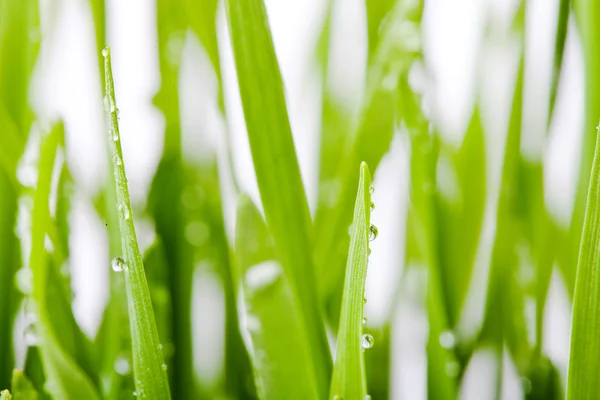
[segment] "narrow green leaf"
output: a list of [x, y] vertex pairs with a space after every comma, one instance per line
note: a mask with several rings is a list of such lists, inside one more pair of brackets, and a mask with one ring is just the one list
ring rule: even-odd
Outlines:
[[308, 341], [302, 319], [302, 311], [278, 260], [272, 239], [258, 210], [249, 198], [244, 195], [239, 201], [236, 226], [236, 249], [238, 273], [244, 296], [245, 310], [240, 312], [245, 320], [250, 339], [256, 384], [260, 398], [266, 400], [285, 399], [315, 399], [319, 398], [316, 380], [312, 364]]
[[320, 396], [326, 396], [331, 368], [331, 359], [315, 288], [315, 282], [312, 241], [312, 229], [309, 212], [293, 142], [281, 77], [270, 32], [265, 8], [262, 0], [227, 0], [226, 5], [240, 92], [252, 155], [268, 227], [273, 236], [279, 259], [301, 306], [308, 335], [314, 368], [316, 372]]
[[595, 398], [597, 394], [597, 372], [600, 367], [600, 338], [597, 327], [600, 323], [600, 282], [599, 265], [600, 248], [598, 244], [600, 240], [600, 140], [597, 139], [589, 186], [587, 203], [578, 264], [577, 269], [573, 309], [570, 358], [569, 363], [567, 399], [574, 400]]
[[360, 167], [360, 175], [350, 236], [350, 246], [348, 254], [340, 321], [335, 362], [329, 399], [364, 400], [367, 392], [363, 350], [372, 346], [372, 336], [362, 336], [363, 326], [364, 293], [367, 270], [369, 247], [369, 239], [371, 235], [370, 212], [371, 197], [370, 192], [371, 178], [367, 164], [363, 162]]
[[56, 398], [65, 399], [99, 399], [96, 389], [88, 376], [84, 374], [61, 344], [53, 325], [47, 302], [48, 278], [50, 273], [44, 241], [51, 224], [49, 201], [52, 175], [57, 149], [63, 134], [62, 125], [58, 124], [43, 140], [38, 170], [38, 180], [35, 192], [32, 220], [31, 252], [29, 262], [33, 275], [33, 285], [32, 298], [37, 316], [36, 331], [38, 337], [41, 358], [47, 380], [45, 384], [46, 391]]
[[[110, 117], [110, 139], [113, 143], [113, 169], [115, 178], [117, 198], [118, 203], [117, 207], [120, 211], [120, 226], [123, 251], [125, 256], [124, 265], [116, 266], [124, 270], [126, 285], [132, 342], [132, 350], [136, 396], [145, 399], [170, 399], [170, 394], [166, 371], [153, 312], [141, 254], [139, 248], [135, 231], [129, 194], [122, 153], [111, 62], [110, 47], [103, 50], [106, 87], [106, 94], [108, 98]], [[116, 260], [118, 264], [124, 260]]]
[[12, 388], [13, 396], [14, 400], [38, 400], [38, 393], [32, 383], [24, 373], [20, 370], [15, 369], [13, 372], [12, 381]]

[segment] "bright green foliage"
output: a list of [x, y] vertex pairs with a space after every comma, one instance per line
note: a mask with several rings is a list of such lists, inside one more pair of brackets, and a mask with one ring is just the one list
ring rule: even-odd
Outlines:
[[294, 147], [280, 73], [268, 25], [267, 15], [262, 0], [250, 0], [234, 1], [226, 1], [229, 24], [241, 96], [248, 135], [266, 219], [286, 275], [300, 303], [307, 332], [320, 394], [324, 395], [327, 391], [331, 361], [315, 288], [315, 273], [312, 255], [311, 224], [308, 208]]
[[600, 320], [600, 309], [598, 305], [598, 297], [600, 293], [600, 283], [598, 271], [599, 264], [598, 259], [600, 252], [598, 244], [600, 236], [600, 202], [598, 197], [600, 188], [600, 140], [597, 140], [595, 154], [589, 186], [587, 204], [578, 265], [573, 308], [573, 317], [571, 339], [571, 349], [569, 367], [567, 399], [592, 399], [597, 395], [596, 372], [600, 366], [600, 360], [597, 356], [600, 351], [600, 338], [597, 333]]
[[[236, 252], [238, 260], [239, 278], [243, 291], [245, 304], [245, 327], [250, 337], [257, 388], [261, 399], [279, 399], [284, 398], [297, 399], [318, 398], [318, 390], [315, 374], [311, 361], [301, 308], [276, 256], [273, 241], [257, 208], [247, 196], [242, 196], [238, 207], [236, 229]], [[290, 391], [291, 386], [296, 389]]]
[[366, 380], [363, 351], [371, 346], [372, 336], [363, 336], [364, 300], [364, 291], [367, 272], [369, 249], [369, 240], [376, 236], [376, 228], [370, 224], [371, 190], [371, 178], [367, 164], [363, 162], [360, 167], [360, 175], [352, 225], [350, 232], [350, 241], [342, 301], [342, 307], [338, 335], [336, 356], [329, 398], [334, 399], [363, 400], [367, 394]]
[[109, 139], [114, 143], [113, 150], [113, 168], [116, 184], [117, 202], [116, 206], [120, 213], [120, 224], [122, 245], [125, 257], [119, 261], [115, 259], [112, 264], [125, 262], [115, 268], [123, 270], [125, 276], [132, 341], [132, 350], [136, 395], [141, 398], [154, 399], [170, 399], [170, 394], [166, 371], [162, 353], [162, 346], [159, 341], [141, 255], [136, 237], [122, 153], [111, 63], [110, 48], [103, 49], [106, 89], [106, 95], [108, 99], [110, 120]]
[[16, 400], [38, 400], [38, 393], [37, 391], [29, 379], [24, 375], [23, 371], [15, 369], [13, 372], [12, 380], [12, 384], [13, 398]]

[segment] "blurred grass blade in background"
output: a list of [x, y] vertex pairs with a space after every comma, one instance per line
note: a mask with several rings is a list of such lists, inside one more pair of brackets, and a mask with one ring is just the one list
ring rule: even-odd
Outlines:
[[277, 259], [272, 239], [258, 210], [249, 197], [243, 195], [240, 199], [237, 215], [236, 230], [236, 251], [239, 280], [242, 288], [245, 307], [239, 310], [241, 320], [249, 336], [249, 342], [255, 374], [256, 385], [260, 398], [264, 400], [289, 399], [318, 399], [319, 395], [305, 328], [302, 319], [302, 311], [281, 266]]
[[106, 88], [106, 95], [108, 99], [110, 123], [109, 140], [113, 142], [113, 166], [118, 204], [116, 206], [120, 213], [120, 224], [122, 243], [125, 258], [118, 257], [112, 260], [112, 269], [116, 272], [121, 272], [125, 274], [132, 343], [132, 349], [135, 385], [136, 390], [135, 395], [143, 399], [170, 399], [170, 393], [166, 370], [166, 365], [163, 360], [162, 347], [159, 340], [143, 265], [142, 258], [137, 241], [133, 219], [128, 187], [123, 160], [118, 122], [117, 109], [112, 71], [110, 50], [108, 46], [103, 51]]
[[371, 335], [363, 333], [364, 309], [364, 293], [368, 262], [369, 248], [369, 241], [375, 239], [377, 230], [370, 222], [371, 198], [371, 178], [367, 164], [363, 162], [360, 166], [360, 175], [352, 225], [350, 232], [350, 244], [347, 263], [338, 334], [337, 347], [329, 398], [335, 400], [341, 399], [350, 400], [363, 400], [367, 397], [366, 376], [363, 352], [373, 346], [373, 339]]
[[588, 197], [577, 272], [573, 306], [571, 344], [568, 377], [567, 400], [595, 399], [598, 393], [597, 372], [600, 368], [600, 336], [597, 329], [600, 324], [600, 279], [599, 266], [600, 248], [598, 244], [600, 240], [600, 128], [596, 128], [598, 132], [595, 153], [589, 185]]
[[226, 5], [240, 92], [251, 150], [259, 188], [269, 230], [274, 238], [278, 257], [303, 311], [303, 323], [307, 330], [312, 360], [316, 374], [320, 398], [327, 395], [331, 370], [331, 358], [317, 296], [312, 245], [312, 226], [291, 132], [281, 76], [270, 33], [266, 11], [262, 0], [227, 0]]
[[35, 325], [35, 336], [39, 346], [42, 363], [46, 378], [44, 389], [56, 399], [80, 399], [84, 398], [92, 400], [99, 398], [97, 391], [89, 377], [81, 370], [72, 357], [66, 352], [59, 339], [60, 326], [53, 327], [53, 322], [47, 298], [48, 284], [51, 265], [48, 261], [48, 256], [44, 243], [47, 232], [51, 229], [51, 220], [49, 203], [52, 177], [58, 145], [62, 141], [63, 131], [62, 124], [57, 124], [47, 136], [43, 138], [39, 163], [39, 172], [37, 184], [35, 191], [32, 218], [32, 225], [31, 252], [29, 260], [29, 265], [33, 274], [33, 282], [32, 299], [35, 306], [34, 310], [37, 318]]
[[40, 44], [38, 0], [13, 1], [9, 0], [0, 0], [0, 292], [3, 298], [0, 302], [0, 322], [3, 326], [0, 330], [0, 389], [10, 388], [12, 372], [14, 367], [13, 326], [21, 296], [15, 285], [15, 274], [21, 264], [21, 255], [19, 249], [19, 240], [15, 232], [20, 186], [16, 175], [18, 161], [23, 153], [34, 115], [29, 109], [28, 94], [29, 82], [36, 60]]

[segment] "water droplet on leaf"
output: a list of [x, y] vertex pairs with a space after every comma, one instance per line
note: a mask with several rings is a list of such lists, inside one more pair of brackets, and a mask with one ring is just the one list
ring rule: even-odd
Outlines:
[[439, 338], [439, 342], [442, 347], [446, 349], [450, 349], [454, 347], [456, 343], [456, 339], [454, 333], [450, 331], [445, 331], [440, 334]]
[[114, 272], [122, 272], [126, 267], [126, 263], [122, 257], [118, 256], [111, 261], [111, 266]]
[[369, 193], [372, 194], [374, 193], [375, 189], [375, 188], [371, 186], [369, 189]]
[[374, 341], [373, 336], [372, 336], [369, 334], [364, 334], [361, 339], [361, 347], [364, 349], [369, 349], [373, 347]]
[[371, 224], [369, 228], [369, 241], [372, 241], [376, 239], [378, 235], [378, 230], [376, 226], [372, 224]]
[[103, 57], [107, 57], [109, 53], [109, 48], [107, 47], [102, 50], [102, 55]]
[[131, 366], [128, 360], [125, 356], [119, 356], [115, 361], [114, 365], [114, 369], [117, 374], [124, 376], [124, 375], [128, 375], [131, 371]]

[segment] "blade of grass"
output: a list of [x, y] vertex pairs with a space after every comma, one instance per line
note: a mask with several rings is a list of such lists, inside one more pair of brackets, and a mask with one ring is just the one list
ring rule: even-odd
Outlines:
[[245, 327], [249, 334], [257, 388], [261, 399], [266, 400], [287, 398], [294, 399], [314, 399], [319, 398], [316, 378], [314, 374], [306, 331], [303, 325], [301, 308], [277, 259], [276, 252], [272, 239], [258, 210], [249, 198], [245, 195], [240, 198], [237, 215], [236, 228], [236, 248], [238, 279], [242, 287], [245, 309], [240, 311], [242, 321], [246, 321]]
[[166, 371], [153, 312], [141, 255], [138, 245], [135, 231], [121, 146], [111, 62], [110, 47], [103, 50], [106, 87], [106, 95], [109, 101], [110, 123], [110, 139], [113, 143], [113, 167], [116, 185], [118, 208], [121, 212], [120, 219], [120, 226], [125, 263], [122, 267], [125, 275], [131, 334], [132, 338], [132, 352], [136, 393], [138, 397], [146, 399], [171, 399]]
[[38, 393], [37, 391], [29, 379], [24, 375], [23, 371], [15, 369], [13, 372], [12, 381], [12, 389], [14, 400], [38, 400]]
[[597, 124], [600, 107], [600, 76], [598, 72], [600, 68], [600, 46], [596, 45], [600, 42], [600, 25], [597, 20], [597, 15], [600, 15], [600, 0], [581, 0], [574, 2], [574, 11], [583, 47], [585, 71], [585, 118], [583, 138], [580, 157], [581, 161], [578, 180], [578, 184], [569, 235], [570, 247], [567, 260], [567, 265], [563, 267], [571, 293], [574, 285], [584, 221], [584, 217], [588, 195], [588, 186], [594, 153], [595, 135], [594, 129]]
[[598, 335], [598, 326], [600, 326], [600, 309], [599, 305], [600, 293], [600, 276], [598, 272], [600, 251], [598, 244], [600, 240], [600, 203], [599, 199], [600, 189], [600, 140], [597, 139], [589, 186], [587, 203], [578, 265], [577, 270], [573, 308], [571, 342], [567, 387], [567, 400], [590, 399], [595, 397], [597, 393], [596, 376], [595, 372], [600, 368], [600, 360], [597, 356], [600, 352], [600, 335]]
[[556, 33], [554, 43], [554, 54], [552, 72], [552, 79], [550, 89], [549, 108], [547, 125], [549, 126], [551, 122], [554, 110], [559, 81], [561, 73], [568, 28], [570, 12], [571, 10], [571, 0], [560, 0], [559, 11], [557, 20]]
[[326, 396], [331, 369], [331, 358], [315, 287], [314, 263], [312, 256], [312, 229], [309, 212], [293, 142], [281, 77], [270, 32], [265, 8], [262, 0], [228, 0], [226, 4], [241, 98], [256, 175], [269, 229], [273, 236], [278, 256], [303, 311], [303, 319], [308, 333], [313, 365], [316, 372], [320, 397]]
[[26, 0], [22, 1], [0, 0], [0, 66], [0, 287], [0, 293], [4, 294], [0, 306], [0, 320], [2, 324], [0, 331], [0, 388], [6, 388], [10, 386], [12, 370], [14, 368], [13, 329], [14, 319], [21, 296], [16, 289], [14, 276], [21, 263], [20, 247], [15, 232], [17, 209], [17, 201], [20, 189], [16, 174], [17, 164], [23, 152], [33, 117], [28, 105], [28, 87], [39, 49], [39, 13], [37, 0]]
[[347, 262], [339, 328], [336, 355], [329, 399], [363, 400], [367, 397], [366, 377], [363, 352], [365, 348], [371, 347], [372, 336], [363, 336], [364, 291], [367, 272], [369, 247], [369, 240], [371, 235], [370, 212], [371, 199], [370, 192], [371, 179], [368, 166], [363, 162], [360, 166], [360, 175], [350, 236], [350, 245]]
[[38, 181], [34, 196], [32, 223], [31, 251], [29, 265], [33, 273], [33, 286], [32, 297], [37, 317], [36, 328], [41, 358], [46, 377], [45, 390], [56, 398], [65, 399], [99, 399], [96, 389], [88, 376], [84, 374], [71, 357], [63, 348], [53, 326], [47, 302], [47, 281], [50, 272], [44, 242], [51, 223], [49, 204], [51, 182], [57, 148], [62, 139], [62, 125], [58, 124], [43, 140], [38, 170]]
[[0, 400], [12, 400], [12, 397], [9, 391], [8, 390], [4, 390], [0, 392]]

